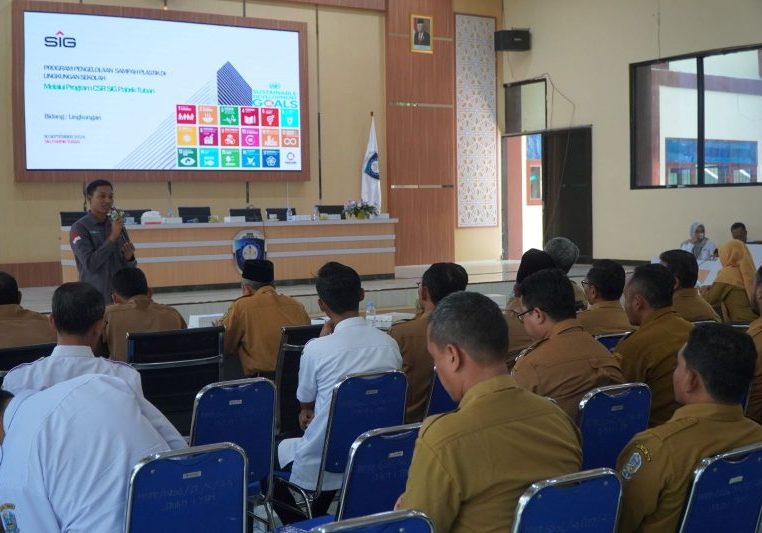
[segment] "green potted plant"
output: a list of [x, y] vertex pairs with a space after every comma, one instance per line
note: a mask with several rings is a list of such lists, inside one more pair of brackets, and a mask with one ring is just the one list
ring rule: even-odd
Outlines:
[[367, 219], [373, 215], [377, 215], [378, 213], [376, 206], [361, 200], [360, 201], [350, 200], [344, 205], [344, 211], [346, 218]]

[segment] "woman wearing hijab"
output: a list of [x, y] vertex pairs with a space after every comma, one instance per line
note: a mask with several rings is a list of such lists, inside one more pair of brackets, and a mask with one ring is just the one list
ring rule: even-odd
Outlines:
[[750, 299], [752, 293], [755, 271], [752, 256], [744, 243], [734, 239], [722, 245], [719, 249], [719, 256], [722, 267], [712, 285], [703, 297], [711, 305], [721, 305], [725, 322], [750, 322], [760, 317], [752, 310]]
[[698, 262], [709, 260], [713, 258], [717, 248], [714, 242], [706, 238], [704, 224], [700, 222], [695, 222], [691, 225], [689, 235], [691, 239], [684, 241], [681, 245], [680, 249], [693, 253]]

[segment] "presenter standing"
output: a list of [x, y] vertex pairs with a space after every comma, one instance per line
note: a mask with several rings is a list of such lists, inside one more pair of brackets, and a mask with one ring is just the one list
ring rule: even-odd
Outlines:
[[72, 225], [70, 232], [70, 244], [74, 254], [81, 281], [89, 283], [100, 291], [107, 306], [112, 303], [112, 277], [115, 272], [127, 267], [135, 267], [137, 263], [134, 256], [135, 247], [131, 242], [125, 228], [123, 219], [113, 207], [114, 202], [113, 185], [105, 180], [100, 179], [89, 183], [86, 189], [89, 212]]

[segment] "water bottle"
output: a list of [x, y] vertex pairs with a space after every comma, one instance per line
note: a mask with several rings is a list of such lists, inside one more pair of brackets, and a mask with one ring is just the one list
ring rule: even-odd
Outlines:
[[292, 221], [293, 219], [293, 210], [290, 208], [288, 208], [286, 212], [286, 215], [287, 221]]
[[317, 205], [315, 205], [313, 209], [312, 220], [315, 221], [319, 220], [319, 210]]
[[367, 321], [368, 321], [373, 325], [375, 321], [376, 317], [376, 310], [375, 305], [373, 301], [368, 301], [366, 305], [366, 313], [365, 317]]

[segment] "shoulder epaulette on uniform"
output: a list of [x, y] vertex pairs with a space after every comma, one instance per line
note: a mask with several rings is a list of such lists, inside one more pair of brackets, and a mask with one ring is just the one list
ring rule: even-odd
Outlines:
[[426, 417], [425, 423], [420, 430], [419, 435], [422, 436], [435, 424], [449, 415], [451, 415], [458, 412], [460, 408], [456, 408], [455, 410], [430, 416], [431, 417]]
[[668, 439], [678, 433], [695, 425], [698, 420], [692, 416], [671, 421], [656, 427], [650, 429], [650, 433], [660, 440], [663, 441]]

